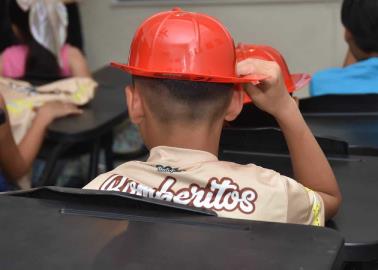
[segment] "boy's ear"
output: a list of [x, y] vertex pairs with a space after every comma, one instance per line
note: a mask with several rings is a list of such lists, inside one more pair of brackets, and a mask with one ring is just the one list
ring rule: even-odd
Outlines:
[[244, 93], [244, 91], [238, 90], [234, 90], [232, 94], [232, 98], [230, 103], [228, 107], [226, 112], [225, 119], [227, 121], [233, 121], [240, 113], [243, 107]]
[[125, 90], [127, 100], [127, 104], [129, 117], [132, 123], [138, 125], [143, 121], [144, 117], [144, 108], [142, 103], [142, 99], [140, 93], [135, 87], [131, 86], [127, 86]]

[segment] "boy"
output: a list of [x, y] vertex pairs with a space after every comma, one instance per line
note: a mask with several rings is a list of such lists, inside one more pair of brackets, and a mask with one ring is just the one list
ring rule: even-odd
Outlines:
[[[139, 128], [146, 145], [151, 151], [147, 162], [134, 161], [125, 163], [114, 170], [99, 176], [84, 188], [127, 192], [139, 195], [212, 210], [222, 217], [319, 225], [324, 225], [324, 218], [331, 218], [336, 212], [342, 199], [333, 173], [323, 153], [304, 121], [295, 103], [285, 88], [279, 66], [273, 62], [249, 59], [239, 63], [235, 75], [235, 51], [233, 41], [226, 29], [215, 19], [203, 14], [185, 12], [178, 9], [154, 15], [143, 23], [135, 35], [130, 52], [129, 65], [115, 65], [133, 74], [133, 83], [126, 90], [129, 117]], [[275, 172], [251, 164], [245, 165], [219, 161], [217, 157], [220, 135], [224, 121], [232, 121], [240, 112], [243, 105], [243, 91], [234, 89], [234, 84], [247, 81], [251, 82], [243, 85], [245, 90], [257, 106], [271, 114], [277, 119], [285, 135], [292, 157], [295, 174], [299, 183]], [[257, 77], [262, 81], [255, 86]], [[264, 74], [268, 76], [260, 76], [255, 74]]]
[[349, 48], [348, 54], [343, 68], [331, 68], [314, 74], [310, 87], [310, 91], [313, 96], [328, 94], [378, 94], [378, 78], [376, 75], [378, 71], [378, 1], [366, 0], [344, 0], [341, 13], [342, 21], [345, 28], [345, 39]]

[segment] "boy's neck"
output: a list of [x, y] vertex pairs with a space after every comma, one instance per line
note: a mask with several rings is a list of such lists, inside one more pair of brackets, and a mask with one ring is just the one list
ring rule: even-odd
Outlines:
[[378, 52], [366, 52], [362, 50], [355, 44], [350, 44], [350, 48], [349, 48], [352, 53], [352, 54], [358, 62], [361, 61], [363, 61], [369, 59], [373, 57], [378, 57]]
[[146, 134], [153, 134], [148, 140], [149, 147], [151, 148], [159, 146], [166, 146], [189, 149], [205, 151], [213, 154], [218, 157], [219, 144], [222, 125], [215, 126], [211, 127], [201, 126], [200, 125], [194, 126], [189, 126], [177, 125], [175, 126], [162, 126], [150, 127]]

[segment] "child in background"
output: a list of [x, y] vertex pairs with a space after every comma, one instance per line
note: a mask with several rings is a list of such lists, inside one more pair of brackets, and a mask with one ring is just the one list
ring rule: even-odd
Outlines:
[[40, 76], [48, 77], [56, 79], [64, 77], [75, 76], [84, 77], [91, 76], [85, 59], [80, 50], [70, 45], [65, 43], [67, 22], [67, 14], [65, 6], [59, 0], [46, 0], [32, 1], [10, 0], [9, 7], [10, 19], [14, 33], [18, 39], [20, 44], [6, 48], [0, 57], [0, 76], [12, 78], [18, 78]]
[[[22, 1], [10, 0], [9, 9], [13, 29], [21, 44], [6, 49], [0, 57], [0, 75], [5, 77], [16, 78], [46, 75], [53, 78], [69, 76], [90, 76], [85, 60], [79, 50], [64, 43], [65, 35], [64, 15], [65, 11], [64, 7], [60, 2], [52, 0], [46, 1]], [[42, 144], [45, 132], [48, 126], [54, 119], [73, 114], [80, 114], [81, 110], [73, 105], [60, 102], [49, 102], [39, 108], [28, 132], [17, 146], [12, 134], [8, 116], [6, 123], [0, 126], [0, 192], [17, 186], [19, 179], [29, 172]], [[4, 98], [0, 95], [0, 108], [7, 113]], [[41, 16], [37, 11], [41, 12], [48, 17]], [[30, 26], [28, 21], [33, 22]]]
[[[12, 135], [10, 126], [7, 115], [6, 123], [0, 126], [0, 192], [8, 190], [17, 185], [17, 181], [22, 177], [29, 172], [42, 144], [45, 132], [47, 127], [54, 119], [73, 114], [79, 114], [82, 112], [77, 107], [71, 104], [56, 102], [50, 102], [39, 108], [31, 126], [19, 145], [17, 146]], [[0, 94], [0, 109], [4, 110], [7, 113], [3, 97]]]
[[310, 86], [310, 92], [312, 96], [331, 94], [378, 94], [378, 1], [366, 0], [344, 0], [341, 13], [342, 21], [345, 28], [345, 38], [349, 48], [347, 57], [342, 68], [331, 68], [314, 74]]
[[[135, 161], [127, 162], [112, 171], [99, 176], [84, 187], [90, 189], [127, 192], [133, 194], [213, 210], [221, 217], [281, 222], [322, 225], [337, 212], [341, 197], [335, 177], [327, 160], [303, 119], [295, 102], [287, 92], [279, 67], [276, 63], [249, 58], [241, 62], [235, 67], [235, 47], [230, 34], [217, 20], [204, 14], [186, 12], [178, 9], [157, 14], [146, 20], [139, 28], [131, 45], [128, 65], [113, 64], [133, 75], [132, 82], [126, 89], [129, 117], [139, 128], [146, 145], [151, 151], [147, 162]], [[235, 89], [233, 85], [244, 83], [244, 90], [258, 107], [276, 118], [287, 140], [297, 181], [252, 164], [244, 165], [221, 161], [217, 158], [220, 136], [224, 121], [234, 120], [242, 109], [244, 91]]]

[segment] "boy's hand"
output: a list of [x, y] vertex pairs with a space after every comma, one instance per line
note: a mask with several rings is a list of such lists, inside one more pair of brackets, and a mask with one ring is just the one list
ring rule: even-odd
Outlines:
[[287, 90], [283, 79], [279, 65], [275, 62], [249, 58], [238, 63], [236, 68], [238, 76], [244, 76], [252, 74], [262, 74], [270, 76], [258, 85], [248, 84], [244, 84], [244, 89], [253, 101], [254, 104], [262, 110], [270, 114], [276, 118], [282, 117], [291, 106], [295, 105], [295, 101], [292, 99]]
[[80, 114], [83, 112], [78, 107], [72, 104], [58, 101], [53, 101], [55, 102], [49, 102], [40, 107], [37, 111], [37, 117], [39, 118], [48, 125], [49, 124], [55, 119], [70, 115], [75, 115]]

